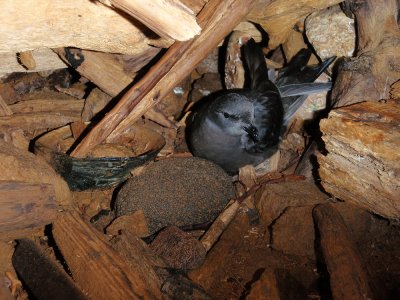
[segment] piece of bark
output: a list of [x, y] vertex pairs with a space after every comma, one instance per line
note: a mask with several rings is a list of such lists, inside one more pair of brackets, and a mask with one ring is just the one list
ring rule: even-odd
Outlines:
[[330, 204], [324, 204], [315, 206], [313, 213], [313, 217], [319, 232], [320, 244], [325, 262], [329, 273], [331, 290], [334, 299], [374, 299], [369, 283], [368, 275], [364, 267], [357, 248], [342, 218], [337, 210]]
[[400, 125], [400, 102], [393, 100], [385, 102], [363, 102], [331, 111], [328, 118], [321, 121], [320, 126], [328, 155], [318, 155], [319, 171], [322, 185], [326, 191], [343, 200], [351, 202], [373, 212], [388, 218], [400, 218], [400, 190], [398, 190], [400, 169], [400, 154], [398, 150], [400, 146], [400, 137], [398, 129]]
[[51, 70], [62, 69], [68, 67], [51, 49], [45, 48], [40, 48], [29, 51], [36, 64], [36, 68], [31, 70], [24, 68], [18, 60], [17, 54], [14, 52], [10, 52], [0, 53], [0, 75], [9, 73], [20, 72], [38, 72]]
[[268, 33], [269, 40], [268, 45], [268, 49], [274, 49], [285, 42], [290, 34], [291, 31], [296, 23], [314, 11], [332, 6], [341, 2], [340, 0], [325, 0], [321, 1], [307, 0], [289, 0], [291, 1], [283, 0], [272, 1], [270, 0], [258, 0], [255, 5], [246, 18], [248, 20], [261, 25]]
[[150, 47], [149, 44], [156, 43], [167, 46], [171, 43], [157, 37], [150, 38], [143, 25], [137, 21], [130, 19], [118, 12], [95, 1], [81, 1], [77, 2], [73, 0], [54, 0], [49, 8], [47, 0], [18, 0], [2, 5], [0, 16], [3, 21], [0, 37], [0, 52], [11, 52], [15, 53], [38, 48], [45, 48], [74, 47], [114, 53], [137, 54]]
[[68, 265], [74, 279], [83, 290], [87, 292], [90, 298], [97, 299], [161, 299], [162, 295], [156, 282], [139, 266], [130, 269], [121, 256], [115, 251], [111, 247], [103, 235], [93, 228], [87, 223], [75, 212], [62, 213], [53, 225], [53, 234], [58, 247], [62, 253]]
[[169, 38], [180, 41], [185, 41], [190, 39], [201, 32], [201, 29], [197, 23], [194, 13], [191, 9], [187, 7], [178, 0], [154, 0], [150, 2], [144, 2], [140, 0], [99, 0], [106, 5], [112, 4], [111, 5], [127, 13], [140, 21], [162, 37]]
[[48, 184], [42, 184], [13, 181], [0, 181], [0, 206], [2, 207], [0, 215], [0, 233], [9, 232], [31, 228], [37, 228], [51, 223], [55, 219], [58, 208], [55, 197], [54, 189], [52, 185]]
[[64, 271], [61, 266], [56, 264], [51, 258], [30, 239], [20, 239], [13, 256], [13, 265], [19, 276], [26, 286], [36, 299], [47, 300], [59, 299], [60, 300], [67, 300], [71, 299], [82, 300], [87, 299], [85, 296], [72, 280]]
[[250, 9], [254, 0], [227, 1], [215, 0], [210, 0], [198, 15], [198, 22], [203, 29], [200, 35], [189, 41], [185, 42], [177, 42], [172, 46], [169, 49], [158, 63], [154, 65], [148, 73], [122, 97], [118, 104], [99, 122], [72, 152], [72, 156], [79, 157], [85, 157], [92, 147], [108, 138], [111, 140], [120, 134], [130, 124], [139, 118], [149, 109], [160, 101], [177, 83], [181, 82], [210, 51], [217, 46], [220, 41], [237, 25]]
[[189, 234], [181, 230], [175, 226], [170, 226], [160, 232], [150, 246], [150, 248], [166, 262], [171, 268], [183, 270], [194, 269], [200, 266], [204, 262], [206, 255], [206, 250], [200, 242]]
[[391, 85], [400, 78], [400, 32], [397, 22], [397, 17], [399, 6], [398, 1], [394, 0], [364, 0], [360, 1], [350, 1], [350, 6], [355, 16], [357, 26], [356, 57], [343, 60], [338, 67], [338, 74], [332, 92], [332, 102], [338, 107], [348, 105], [366, 100], [381, 99], [388, 99]]
[[29, 70], [34, 70], [36, 67], [36, 62], [33, 56], [32, 51], [25, 51], [17, 54], [19, 61], [23, 66], [25, 68]]

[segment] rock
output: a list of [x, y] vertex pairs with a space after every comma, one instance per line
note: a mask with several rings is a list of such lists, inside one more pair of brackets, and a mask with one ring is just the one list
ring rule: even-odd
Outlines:
[[204, 262], [206, 255], [206, 250], [199, 241], [187, 233], [175, 226], [171, 226], [161, 231], [157, 236], [155, 240], [151, 243], [150, 248], [164, 260], [171, 268], [184, 270], [197, 268]]
[[355, 49], [355, 43], [356, 39], [355, 34], [354, 20], [346, 16], [341, 10], [339, 6], [335, 6], [327, 9], [315, 12], [306, 18], [305, 24], [306, 34], [309, 41], [321, 59], [324, 60], [335, 55], [339, 57], [351, 57]]
[[139, 175], [129, 179], [121, 189], [116, 198], [115, 205], [116, 215], [121, 216], [143, 208], [149, 226], [150, 234], [155, 232], [168, 225], [178, 226], [210, 222], [219, 214], [233, 195], [233, 188], [230, 177], [218, 166], [211, 162], [203, 159], [192, 157], [188, 158], [177, 158], [165, 159], [149, 165]]
[[15, 147], [11, 144], [7, 143], [0, 139], [0, 171], [0, 180], [13, 181], [20, 181], [30, 183], [45, 183], [53, 185], [55, 192], [57, 204], [64, 206], [71, 204], [71, 194], [67, 184], [53, 169], [44, 159], [29, 152]]

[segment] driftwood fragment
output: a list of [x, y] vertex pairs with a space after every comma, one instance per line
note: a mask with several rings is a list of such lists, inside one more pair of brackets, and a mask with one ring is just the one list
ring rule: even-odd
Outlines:
[[51, 299], [66, 300], [72, 299], [81, 300], [87, 299], [82, 292], [75, 284], [69, 276], [64, 271], [60, 265], [58, 265], [39, 248], [32, 240], [26, 239], [19, 240], [13, 256], [13, 265], [20, 278], [29, 289], [36, 299], [51, 300]]
[[0, 216], [0, 232], [2, 233], [33, 228], [37, 228], [49, 224], [55, 219], [58, 208], [55, 197], [54, 189], [52, 185], [48, 184], [30, 183], [14, 181], [0, 181], [0, 205], [1, 209]]
[[398, 129], [400, 125], [400, 102], [393, 100], [385, 102], [363, 102], [331, 111], [328, 118], [323, 120], [320, 125], [325, 146], [329, 153], [325, 156], [319, 154], [318, 161], [320, 166], [319, 171], [322, 185], [326, 191], [341, 199], [352, 203], [385, 217], [400, 218], [400, 194], [399, 185], [400, 163], [400, 135]]
[[199, 34], [201, 30], [197, 22], [193, 11], [178, 0], [154, 0], [150, 2], [138, 0], [99, 0], [106, 5], [111, 5], [127, 13], [140, 21], [162, 37], [169, 38], [180, 41], [185, 41], [190, 39]]
[[332, 294], [335, 300], [344, 299], [374, 299], [368, 280], [368, 275], [364, 267], [355, 244], [339, 212], [330, 204], [320, 204], [315, 207], [313, 211], [313, 217], [319, 232], [320, 240], [320, 244], [325, 262], [330, 276], [330, 282]]
[[357, 27], [356, 57], [347, 59], [338, 66], [338, 74], [332, 92], [333, 103], [338, 107], [367, 100], [380, 99], [388, 99], [391, 85], [400, 78], [400, 31], [398, 27], [397, 20], [399, 2], [395, 0], [364, 0], [360, 1], [349, 1], [351, 9], [355, 16]]
[[162, 295], [155, 280], [147, 274], [146, 270], [139, 267], [133, 268], [129, 268], [121, 256], [115, 251], [111, 247], [103, 235], [87, 223], [75, 212], [67, 212], [60, 215], [53, 225], [53, 234], [57, 244], [63, 255], [68, 265], [74, 279], [83, 290], [87, 292], [90, 298], [97, 299], [161, 299]]
[[60, 48], [55, 50], [55, 51], [65, 63], [69, 64], [72, 67], [84, 77], [95, 83], [98, 87], [109, 95], [114, 97], [127, 87], [133, 80], [136, 72], [149, 62], [160, 50], [157, 48], [147, 48], [136, 55], [126, 55], [105, 53], [78, 49], [64, 48]]
[[149, 44], [158, 44], [166, 47], [172, 43], [157, 37], [153, 39], [146, 36], [146, 28], [137, 21], [127, 18], [118, 12], [96, 1], [56, 0], [52, 1], [50, 7], [47, 0], [18, 0], [2, 4], [0, 17], [3, 23], [0, 32], [0, 52], [18, 53], [24, 51], [42, 48], [74, 47], [105, 52], [128, 54], [137, 54], [150, 47]]
[[[130, 124], [139, 118], [150, 108], [159, 102], [177, 83], [181, 82], [208, 53], [217, 46], [220, 41], [237, 25], [250, 9], [254, 0], [227, 1], [215, 0], [210, 0], [198, 15], [198, 22], [203, 29], [200, 35], [189, 41], [185, 42], [177, 42], [170, 48], [159, 62], [153, 66], [146, 76], [142, 79], [125, 94], [119, 102], [91, 131], [81, 142], [72, 153], [73, 156], [80, 157], [84, 157], [90, 150], [94, 146], [100, 143], [109, 137], [110, 140], [117, 136]], [[116, 130], [117, 126], [121, 126]]]

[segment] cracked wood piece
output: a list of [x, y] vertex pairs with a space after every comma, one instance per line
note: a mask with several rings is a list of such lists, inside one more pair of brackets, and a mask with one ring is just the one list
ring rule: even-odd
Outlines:
[[203, 29], [200, 35], [189, 41], [185, 42], [177, 42], [172, 46], [169, 49], [158, 63], [154, 65], [146, 75], [123, 96], [119, 102], [90, 132], [73, 151], [71, 155], [77, 157], [85, 157], [91, 148], [107, 139], [111, 140], [117, 136], [122, 132], [132, 123], [142, 116], [146, 111], [158, 103], [171, 89], [185, 78], [219, 43], [246, 15], [250, 9], [254, 0], [225, 1], [219, 0], [210, 0], [201, 11], [198, 16], [198, 21]]
[[[57, 245], [66, 261], [74, 279], [83, 290], [86, 291], [91, 299], [105, 300], [114, 299], [162, 299], [161, 291], [158, 288], [158, 283], [154, 282], [154, 278], [149, 276], [138, 264], [135, 268], [129, 267], [120, 255], [114, 251], [104, 235], [92, 227], [79, 216], [77, 212], [66, 212], [59, 215], [53, 226], [53, 234]], [[140, 262], [140, 257], [136, 259]]]
[[0, 232], [2, 233], [20, 230], [36, 228], [49, 224], [55, 219], [58, 208], [55, 197], [53, 185], [42, 183], [31, 183], [16, 181], [0, 181], [0, 205], [1, 209], [0, 214]]
[[201, 32], [201, 29], [197, 23], [196, 18], [193, 11], [178, 0], [154, 0], [150, 1], [136, 0], [99, 0], [106, 5], [111, 5], [127, 13], [140, 21], [162, 37], [169, 38], [180, 41], [185, 41], [190, 39]]
[[325, 156], [318, 155], [319, 171], [322, 185], [326, 191], [343, 200], [349, 202], [385, 217], [392, 218], [400, 218], [400, 192], [399, 185], [400, 163], [400, 134], [399, 130], [400, 124], [400, 102], [395, 100], [384, 102], [363, 102], [331, 111], [328, 118], [321, 121], [320, 127], [323, 134], [322, 138], [329, 153]]
[[319, 204], [313, 210], [313, 217], [318, 229], [320, 237], [320, 243], [325, 262], [329, 273], [330, 283], [333, 299], [337, 300], [348, 299], [374, 299], [369, 283], [368, 275], [364, 267], [356, 245], [353, 240], [349, 231], [340, 214], [333, 205], [329, 204]]

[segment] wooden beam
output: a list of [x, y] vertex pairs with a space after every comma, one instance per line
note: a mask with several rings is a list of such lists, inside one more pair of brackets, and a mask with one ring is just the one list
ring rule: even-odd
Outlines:
[[319, 232], [320, 240], [320, 244], [326, 265], [329, 273], [332, 295], [335, 300], [350, 299], [374, 299], [368, 280], [368, 275], [363, 265], [357, 248], [341, 216], [332, 204], [320, 204], [315, 207], [313, 211], [313, 216]]
[[[191, 40], [186, 42], [176, 42], [167, 52], [163, 57], [146, 75], [146, 76], [135, 85], [125, 94], [119, 102], [91, 131], [73, 151], [71, 156], [80, 157], [84, 157], [91, 148], [105, 140], [110, 136], [110, 140], [121, 133], [130, 124], [142, 116], [145, 112], [156, 104], [177, 84], [190, 74], [197, 64], [201, 62], [238, 23], [244, 18], [251, 7], [254, 0], [241, 0], [237, 1], [231, 0], [226, 1], [218, 0], [210, 0], [199, 14], [198, 19], [200, 25], [203, 29], [202, 33]], [[116, 131], [117, 126], [120, 126]], [[113, 132], [112, 136], [109, 135]]]
[[30, 183], [15, 181], [0, 181], [0, 232], [2, 233], [31, 228], [37, 228], [51, 223], [55, 218], [58, 207], [56, 203], [53, 185], [41, 183]]
[[111, 5], [127, 13], [140, 21], [162, 37], [169, 38], [180, 41], [187, 41], [200, 33], [201, 29], [197, 23], [194, 12], [178, 0], [154, 0], [150, 1], [134, 0], [100, 0], [104, 4]]
[[87, 223], [75, 212], [66, 212], [59, 215], [59, 217], [53, 225], [53, 234], [58, 247], [61, 251], [66, 261], [74, 279], [82, 289], [86, 291], [91, 299], [107, 300], [112, 299], [162, 299], [161, 291], [154, 287], [158, 284], [151, 282], [151, 278], [141, 268], [129, 268], [128, 266], [118, 253], [113, 250], [110, 245], [102, 234]]

